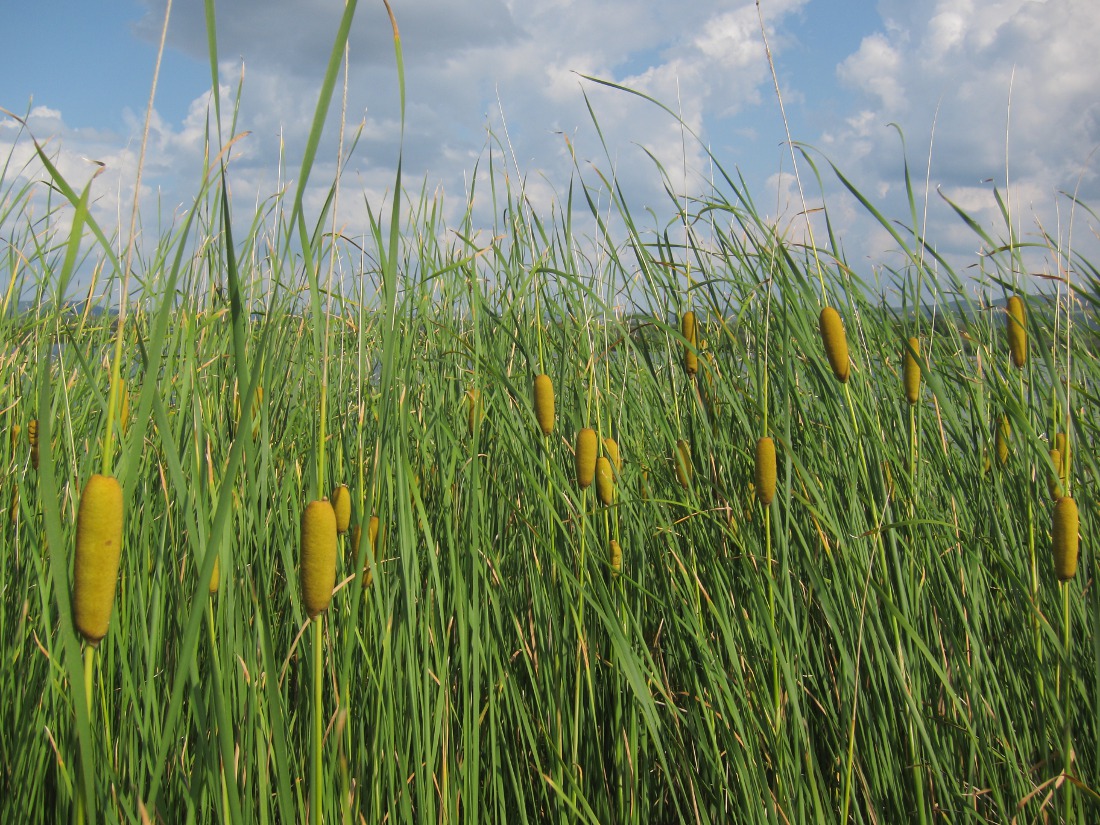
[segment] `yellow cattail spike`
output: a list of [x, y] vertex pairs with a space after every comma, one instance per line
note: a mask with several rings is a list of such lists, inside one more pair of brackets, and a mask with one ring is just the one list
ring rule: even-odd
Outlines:
[[995, 443], [998, 461], [1001, 466], [1005, 465], [1008, 461], [1010, 449], [1011, 427], [1007, 416], [1002, 416], [997, 427], [996, 434]]
[[333, 491], [330, 496], [330, 502], [336, 515], [336, 528], [339, 535], [347, 532], [350, 523], [351, 513], [351, 498], [349, 488], [345, 485], [339, 485]]
[[1051, 498], [1055, 501], [1063, 497], [1065, 493], [1062, 476], [1062, 469], [1063, 465], [1060, 451], [1056, 448], [1049, 450], [1050, 459], [1054, 469], [1048, 476], [1048, 491]]
[[1007, 336], [1013, 365], [1018, 368], [1022, 368], [1026, 365], [1028, 348], [1025, 308], [1023, 301], [1019, 296], [1014, 295], [1008, 299], [1007, 312]]
[[603, 438], [604, 453], [610, 461], [614, 469], [617, 476], [621, 475], [622, 465], [622, 460], [619, 448], [615, 439], [608, 437]]
[[555, 418], [554, 393], [552, 379], [547, 374], [538, 374], [534, 380], [534, 398], [536, 417], [540, 428], [544, 435], [549, 436], [553, 430]]
[[220, 585], [220, 556], [216, 556], [208, 586], [208, 592], [212, 595], [218, 592]]
[[584, 428], [577, 435], [575, 462], [577, 484], [582, 490], [591, 485], [595, 474], [597, 455], [597, 434], [593, 428]]
[[1075, 576], [1078, 561], [1079, 523], [1078, 507], [1072, 497], [1063, 497], [1055, 505], [1053, 513], [1052, 545], [1056, 575], [1060, 581], [1068, 581]]
[[378, 516], [371, 516], [368, 529], [368, 538], [373, 555], [377, 557], [379, 542], [380, 544], [380, 524]]
[[686, 311], [681, 318], [681, 333], [686, 342], [683, 361], [685, 371], [689, 378], [694, 378], [698, 370], [697, 337], [697, 326], [695, 313], [691, 311]]
[[73, 619], [75, 627], [91, 645], [95, 646], [106, 636], [114, 602], [121, 554], [123, 519], [123, 497], [121, 488], [116, 478], [97, 474], [90, 477], [84, 488], [78, 510], [74, 570], [73, 601]]
[[1055, 448], [1059, 451], [1061, 458], [1061, 464], [1059, 468], [1059, 473], [1064, 484], [1068, 482], [1071, 466], [1071, 446], [1065, 432], [1058, 432], [1055, 437]]
[[756, 497], [765, 508], [770, 505], [774, 499], [776, 488], [776, 453], [773, 439], [769, 437], [763, 437], [758, 440], [756, 447], [755, 480], [755, 487]]
[[599, 499], [606, 506], [611, 505], [614, 499], [615, 486], [614, 483], [614, 473], [610, 462], [605, 456], [601, 456], [597, 459], [595, 473], [596, 486]]
[[920, 352], [918, 338], [910, 336], [904, 357], [903, 381], [906, 400], [909, 405], [915, 405], [919, 399], [921, 376], [921, 371], [918, 359]]
[[329, 500], [321, 499], [309, 503], [303, 512], [301, 518], [300, 575], [303, 601], [308, 617], [313, 619], [328, 608], [331, 599], [335, 582], [337, 536], [335, 512]]
[[613, 539], [610, 542], [609, 551], [611, 571], [613, 577], [617, 577], [621, 573], [622, 561], [622, 553], [620, 545], [617, 540]]
[[821, 311], [819, 318], [819, 329], [825, 352], [835, 377], [842, 383], [847, 383], [850, 371], [850, 360], [844, 327], [838, 312], [832, 306], [825, 306]]
[[13, 453], [18, 445], [18, 440], [21, 433], [21, 426], [17, 423], [13, 423], [10, 429], [10, 442]]
[[691, 460], [690, 443], [684, 439], [677, 440], [677, 446], [674, 456], [675, 466], [677, 478], [681, 486], [688, 487], [691, 481], [693, 470]]
[[481, 421], [482, 413], [482, 405], [480, 391], [476, 388], [470, 388], [466, 394], [467, 419], [469, 435], [472, 437]]
[[27, 431], [28, 433], [28, 440], [30, 444], [30, 458], [33, 469], [37, 472], [40, 462], [39, 449], [38, 424], [37, 419], [31, 419], [28, 423]]

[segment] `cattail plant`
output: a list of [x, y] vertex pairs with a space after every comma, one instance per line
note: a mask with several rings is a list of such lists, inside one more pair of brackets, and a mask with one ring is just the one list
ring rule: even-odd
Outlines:
[[819, 329], [825, 352], [835, 377], [842, 383], [847, 383], [850, 371], [850, 362], [845, 330], [839, 314], [833, 307], [827, 305], [821, 310], [819, 318]]
[[337, 518], [333, 507], [329, 500], [321, 499], [309, 503], [301, 515], [300, 576], [303, 601], [308, 617], [314, 619], [328, 608], [335, 584], [337, 533]]
[[1007, 336], [1013, 365], [1017, 368], [1021, 369], [1026, 365], [1028, 348], [1025, 308], [1023, 301], [1018, 295], [1014, 295], [1008, 299], [1006, 324], [1007, 328]]
[[122, 545], [123, 511], [123, 497], [120, 485], [114, 477], [96, 474], [89, 479], [83, 490], [77, 516], [72, 604], [74, 625], [90, 645], [94, 647], [106, 636], [114, 603]]
[[600, 456], [596, 461], [595, 476], [596, 486], [599, 499], [606, 506], [611, 505], [614, 499], [615, 488], [614, 477], [614, 473], [610, 462], [606, 456]]
[[482, 418], [483, 411], [480, 391], [476, 388], [470, 388], [466, 394], [468, 432], [471, 437], [474, 435]]
[[610, 437], [605, 437], [603, 440], [604, 453], [610, 461], [615, 471], [616, 476], [621, 475], [622, 465], [622, 460], [619, 448], [615, 439]]
[[1052, 448], [1049, 452], [1049, 456], [1053, 469], [1048, 475], [1048, 491], [1052, 500], [1056, 502], [1064, 496], [1065, 492], [1065, 480], [1062, 474], [1063, 464], [1060, 451], [1056, 448]]
[[208, 586], [208, 591], [210, 595], [214, 595], [219, 591], [220, 585], [220, 556], [216, 555]]
[[681, 318], [681, 333], [686, 342], [684, 348], [683, 363], [685, 371], [689, 378], [694, 378], [698, 370], [697, 337], [697, 325], [695, 313], [691, 311], [686, 311]]
[[339, 485], [332, 492], [330, 496], [330, 502], [334, 511], [336, 520], [336, 529], [338, 534], [342, 534], [346, 533], [350, 524], [351, 512], [351, 498], [349, 488], [345, 485]]
[[30, 458], [33, 469], [37, 471], [39, 467], [39, 448], [38, 425], [37, 419], [31, 419], [28, 423], [27, 431], [30, 448]]
[[996, 431], [995, 444], [998, 461], [1001, 466], [1005, 465], [1008, 461], [1010, 450], [1011, 426], [1008, 417], [1003, 415], [1000, 419]]
[[910, 337], [904, 354], [903, 379], [903, 384], [906, 401], [911, 406], [918, 403], [921, 378], [921, 371], [918, 359], [920, 353], [919, 344], [919, 339], [915, 337]]
[[611, 539], [609, 545], [609, 560], [612, 576], [616, 577], [621, 573], [622, 561], [622, 551], [619, 543], [616, 539]]
[[1053, 512], [1052, 546], [1055, 571], [1059, 581], [1065, 582], [1073, 578], [1077, 568], [1079, 548], [1079, 515], [1077, 505], [1072, 497], [1063, 497], [1055, 504]]
[[675, 467], [677, 478], [681, 486], [687, 488], [690, 484], [693, 472], [691, 457], [690, 445], [688, 441], [684, 439], [678, 439], [674, 456]]
[[591, 485], [595, 474], [597, 459], [597, 435], [594, 429], [590, 428], [581, 429], [577, 436], [575, 458], [575, 465], [577, 484], [582, 490]]
[[13, 453], [18, 444], [18, 440], [21, 433], [21, 426], [17, 423], [11, 424], [10, 433], [10, 443]]
[[552, 434], [555, 418], [554, 393], [552, 379], [546, 374], [538, 374], [534, 380], [534, 401], [536, 417], [542, 433], [547, 437]]
[[757, 441], [756, 450], [755, 475], [755, 493], [757, 498], [764, 507], [768, 507], [774, 499], [776, 488], [776, 455], [774, 443], [772, 437], [762, 437]]

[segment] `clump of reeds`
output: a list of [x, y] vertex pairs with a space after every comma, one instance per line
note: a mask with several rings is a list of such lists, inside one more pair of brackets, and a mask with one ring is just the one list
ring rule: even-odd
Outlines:
[[96, 474], [89, 479], [84, 488], [78, 510], [77, 519], [72, 605], [74, 625], [90, 645], [95, 646], [106, 636], [114, 603], [122, 545], [123, 515], [124, 511], [122, 490], [115, 477]]
[[597, 435], [594, 429], [590, 428], [581, 429], [577, 436], [575, 458], [575, 467], [577, 484], [581, 489], [585, 489], [592, 484], [596, 468], [597, 458]]
[[1079, 515], [1077, 505], [1072, 497], [1063, 497], [1055, 504], [1053, 514], [1052, 546], [1055, 570], [1058, 579], [1063, 582], [1072, 579], [1075, 575], [1077, 567], [1079, 550]]
[[308, 617], [313, 619], [326, 610], [330, 603], [335, 583], [337, 535], [337, 525], [336, 514], [329, 500], [319, 499], [309, 503], [303, 512], [301, 518], [300, 559], [300, 577], [303, 601]]
[[904, 391], [906, 400], [909, 405], [915, 405], [919, 399], [921, 376], [921, 371], [918, 359], [920, 351], [919, 346], [919, 339], [915, 337], [910, 337], [904, 354], [903, 381]]
[[681, 333], [686, 342], [684, 348], [683, 363], [685, 371], [689, 378], [694, 378], [698, 371], [697, 336], [697, 325], [695, 313], [687, 310], [681, 317]]
[[542, 432], [545, 436], [549, 436], [553, 430], [555, 418], [555, 411], [554, 390], [551, 378], [546, 374], [538, 374], [534, 380], [534, 404], [537, 421]]
[[1028, 348], [1025, 307], [1022, 299], [1017, 295], [1013, 295], [1008, 299], [1006, 324], [1008, 339], [1012, 362], [1015, 367], [1021, 369], [1026, 365]]
[[850, 373], [850, 360], [845, 330], [839, 314], [833, 307], [827, 305], [820, 311], [819, 322], [819, 329], [824, 349], [833, 372], [836, 379], [842, 383], [846, 383]]
[[330, 502], [333, 508], [336, 519], [336, 527], [337, 533], [342, 534], [346, 533], [350, 525], [351, 511], [351, 498], [349, 488], [345, 485], [339, 485], [333, 491], [330, 496]]
[[755, 475], [755, 493], [757, 498], [763, 506], [768, 507], [774, 499], [776, 488], [776, 453], [773, 439], [769, 437], [762, 437], [757, 441], [756, 450]]

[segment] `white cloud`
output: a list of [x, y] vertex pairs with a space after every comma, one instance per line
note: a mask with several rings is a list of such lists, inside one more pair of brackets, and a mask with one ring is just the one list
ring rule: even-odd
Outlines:
[[900, 148], [897, 132], [886, 125], [896, 122], [906, 134], [914, 183], [920, 192], [931, 142], [930, 236], [964, 251], [977, 248], [978, 240], [936, 195], [936, 187], [985, 225], [994, 238], [1008, 235], [991, 190], [995, 184], [1010, 201], [1017, 230], [1035, 235], [1037, 220], [1052, 228], [1061, 191], [1082, 184], [1081, 195], [1094, 203], [1100, 191], [1093, 151], [1100, 142], [1100, 106], [1094, 93], [1100, 82], [1100, 68], [1095, 59], [1095, 44], [1100, 41], [1100, 4], [1060, 0], [918, 0], [914, 2], [883, 1], [884, 28], [865, 37], [858, 50], [838, 66], [838, 77], [861, 95], [860, 110], [826, 132], [822, 146], [862, 191], [887, 193], [891, 215], [907, 215], [899, 180]]

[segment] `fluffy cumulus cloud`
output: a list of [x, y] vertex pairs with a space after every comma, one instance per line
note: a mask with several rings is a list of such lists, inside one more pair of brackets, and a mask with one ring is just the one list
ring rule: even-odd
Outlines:
[[1010, 201], [1017, 230], [1034, 235], [1040, 223], [1049, 232], [1057, 232], [1059, 209], [1064, 232], [1069, 205], [1058, 191], [1075, 191], [1094, 204], [1100, 194], [1095, 150], [1100, 143], [1100, 100], [1096, 97], [1100, 68], [1095, 59], [1095, 44], [1100, 41], [1100, 4], [1063, 0], [919, 0], [912, 2], [885, 0], [879, 4], [883, 26], [865, 37], [857, 50], [840, 63], [837, 76], [858, 95], [858, 107], [826, 132], [821, 145], [865, 193], [882, 198], [902, 215], [899, 133], [886, 124], [896, 123], [906, 135], [911, 166], [921, 189], [928, 172], [931, 192], [929, 235], [956, 250], [978, 250], [981, 241], [961, 224], [937, 195], [936, 188], [1001, 237], [1007, 233], [992, 192], [995, 185]]

